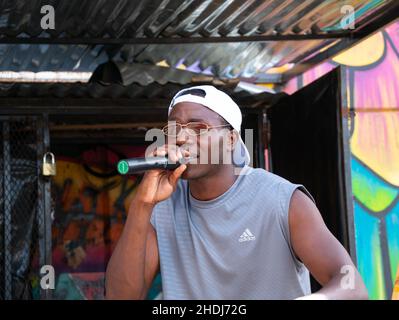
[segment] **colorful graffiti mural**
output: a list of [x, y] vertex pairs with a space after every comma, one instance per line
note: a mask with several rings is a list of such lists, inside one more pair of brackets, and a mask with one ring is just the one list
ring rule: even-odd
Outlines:
[[354, 199], [355, 236], [358, 268], [367, 286], [371, 299], [389, 299], [392, 295], [396, 271], [399, 265], [399, 100], [399, 22], [397, 22], [331, 60], [316, 67], [297, 78], [290, 81], [285, 87], [284, 92], [292, 93], [315, 80], [338, 66], [343, 66], [346, 77], [344, 83], [346, 94], [345, 100], [349, 110], [355, 112], [350, 122], [351, 137], [350, 141], [351, 157], [352, 188]]
[[[76, 146], [72, 148], [67, 145], [58, 145], [53, 149], [57, 156], [57, 174], [53, 180], [53, 194], [55, 210], [52, 232], [52, 258], [57, 277], [56, 288], [54, 297], [58, 299], [104, 299], [104, 273], [113, 249], [122, 231], [129, 205], [134, 195], [134, 191], [139, 181], [139, 176], [120, 176], [116, 171], [116, 163], [122, 158], [139, 156], [144, 154], [145, 147], [111, 146]], [[149, 294], [148, 298], [154, 298], [161, 290], [161, 280], [157, 278]]]

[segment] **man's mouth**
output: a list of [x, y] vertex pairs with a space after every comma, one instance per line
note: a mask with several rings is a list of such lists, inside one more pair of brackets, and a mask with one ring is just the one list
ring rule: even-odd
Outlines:
[[198, 163], [198, 159], [199, 157], [200, 156], [191, 154], [188, 156], [183, 158], [182, 161], [183, 164], [196, 164]]

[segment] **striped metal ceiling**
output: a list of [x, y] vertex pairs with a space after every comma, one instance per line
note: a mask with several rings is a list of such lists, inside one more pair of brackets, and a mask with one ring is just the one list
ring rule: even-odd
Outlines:
[[[0, 71], [94, 71], [98, 65], [110, 59], [119, 62], [150, 64], [161, 64], [174, 68], [178, 67], [223, 78], [256, 77], [274, 72], [275, 67], [284, 67], [279, 71], [282, 75], [304, 71], [301, 66], [310, 66], [309, 58], [317, 56], [328, 47], [343, 48], [353, 43], [354, 38], [372, 22], [384, 15], [390, 14], [389, 21], [399, 1], [395, 0], [302, 0], [143, 0], [139, 1], [123, 0], [2, 0], [0, 4]], [[52, 5], [55, 10], [55, 30], [42, 30], [40, 24], [41, 16], [40, 10], [43, 5]], [[355, 11], [355, 30], [342, 30], [343, 5], [352, 6]]]

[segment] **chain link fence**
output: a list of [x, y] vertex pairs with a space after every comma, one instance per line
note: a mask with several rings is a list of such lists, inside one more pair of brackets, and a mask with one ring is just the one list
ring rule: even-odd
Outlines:
[[44, 221], [43, 190], [40, 174], [40, 157], [43, 153], [43, 128], [37, 118], [33, 117], [18, 118], [14, 117], [0, 117], [1, 148], [0, 171], [0, 299], [31, 299], [33, 290], [32, 283], [38, 285], [39, 273], [42, 252], [39, 248], [44, 235]]

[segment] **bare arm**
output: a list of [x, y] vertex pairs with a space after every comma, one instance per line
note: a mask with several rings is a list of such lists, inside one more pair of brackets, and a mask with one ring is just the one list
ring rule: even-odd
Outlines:
[[293, 195], [291, 200], [289, 212], [289, 225], [291, 237], [291, 241], [294, 251], [298, 257], [305, 265], [313, 276], [313, 277], [324, 287], [315, 294], [301, 298], [303, 299], [368, 299], [367, 290], [359, 273], [355, 267], [349, 255], [345, 249], [331, 233], [326, 226], [319, 211], [315, 205], [303, 192], [296, 190]]
[[135, 199], [130, 206], [129, 213], [122, 235], [115, 248], [107, 268], [106, 275], [106, 299], [144, 299], [151, 285], [153, 280], [159, 269], [159, 261], [158, 250], [155, 231], [149, 221], [152, 212], [153, 206], [143, 203]]
[[[145, 298], [155, 276], [159, 269], [159, 256], [157, 244], [156, 233], [150, 222], [151, 215], [154, 207], [157, 203], [170, 197], [176, 187], [178, 180], [186, 168], [184, 164], [173, 171], [157, 170], [153, 170], [146, 172], [143, 179], [138, 188], [135, 196], [130, 206], [127, 220], [122, 234], [113, 253], [108, 265], [106, 273], [106, 299], [143, 299]], [[168, 156], [175, 161], [182, 155], [177, 152], [173, 154], [171, 150], [168, 150]], [[166, 147], [157, 151], [155, 155], [166, 155]]]

